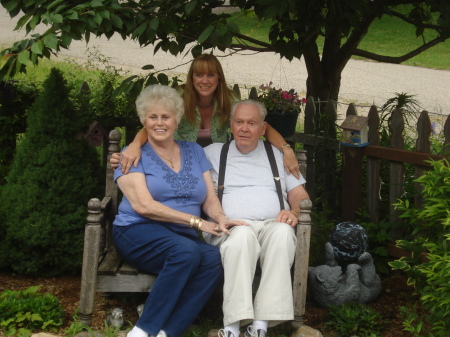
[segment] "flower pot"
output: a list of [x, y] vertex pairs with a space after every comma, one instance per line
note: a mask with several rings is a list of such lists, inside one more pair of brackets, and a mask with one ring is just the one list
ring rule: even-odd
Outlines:
[[292, 114], [291, 113], [287, 114], [271, 114], [269, 111], [266, 116], [265, 121], [281, 134], [284, 138], [292, 136], [294, 134], [298, 118], [299, 112]]

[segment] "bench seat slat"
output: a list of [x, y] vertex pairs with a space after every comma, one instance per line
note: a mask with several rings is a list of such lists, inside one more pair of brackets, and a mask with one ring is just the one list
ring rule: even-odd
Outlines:
[[136, 275], [126, 275], [122, 274], [112, 275], [98, 275], [97, 280], [97, 291], [100, 292], [150, 292], [151, 288], [152, 288], [157, 276], [148, 274], [140, 273]]

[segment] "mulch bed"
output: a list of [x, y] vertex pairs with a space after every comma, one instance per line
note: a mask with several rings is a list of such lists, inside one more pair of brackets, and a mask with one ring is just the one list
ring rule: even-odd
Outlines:
[[[61, 334], [73, 321], [79, 307], [80, 275], [68, 275], [52, 278], [37, 278], [21, 276], [9, 273], [0, 273], [0, 292], [7, 290], [20, 290], [36, 285], [41, 285], [40, 292], [49, 292], [57, 297], [65, 311], [64, 323], [60, 331]], [[405, 275], [396, 273], [382, 279], [382, 291], [378, 299], [372, 303], [368, 304], [382, 314], [386, 325], [381, 335], [383, 337], [407, 337], [411, 335], [403, 330], [402, 321], [400, 315], [399, 306], [405, 306], [418, 303], [418, 297], [414, 295], [412, 287], [407, 286]], [[116, 294], [109, 296], [98, 294], [96, 300], [96, 309], [93, 319], [92, 329], [97, 331], [102, 330], [109, 311], [116, 307], [123, 308], [126, 322], [135, 322], [138, 318], [136, 307], [146, 299], [142, 294]], [[318, 308], [308, 297], [304, 320], [305, 324], [322, 332], [324, 336], [336, 336], [333, 332], [324, 330], [328, 309]], [[216, 295], [210, 300], [200, 316], [207, 317], [211, 322], [221, 322], [221, 295]]]

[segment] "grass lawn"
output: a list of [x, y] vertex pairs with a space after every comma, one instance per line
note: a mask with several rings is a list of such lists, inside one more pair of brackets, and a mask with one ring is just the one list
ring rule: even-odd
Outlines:
[[[414, 26], [407, 24], [395, 17], [384, 16], [380, 19], [376, 19], [370, 28], [368, 33], [361, 43], [359, 49], [366, 50], [378, 54], [389, 56], [400, 56], [409, 52], [422, 45], [423, 41], [423, 37], [416, 37]], [[450, 39], [416, 56], [403, 63], [403, 64], [443, 70], [450, 70]], [[255, 14], [251, 12], [244, 16], [239, 12], [233, 14], [232, 19], [241, 29], [241, 33], [245, 35], [249, 35], [256, 39], [268, 42], [268, 32], [271, 25], [271, 21], [258, 22]], [[427, 29], [424, 34], [426, 43], [436, 36], [437, 34]], [[323, 48], [323, 38], [319, 38], [317, 42], [320, 50]], [[364, 59], [359, 57], [353, 57], [356, 59]]]

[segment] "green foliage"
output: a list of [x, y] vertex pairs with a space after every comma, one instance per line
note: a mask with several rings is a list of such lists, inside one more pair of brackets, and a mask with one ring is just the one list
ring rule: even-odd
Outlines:
[[[391, 241], [390, 236], [390, 232], [393, 226], [391, 223], [382, 220], [377, 223], [367, 222], [361, 220], [356, 221], [366, 230], [369, 238], [369, 251], [372, 256], [374, 264], [378, 273], [388, 275], [390, 271], [389, 265], [388, 264], [389, 260], [388, 253], [386, 247], [386, 242]], [[359, 213], [358, 216], [363, 219], [368, 218], [367, 214]]]
[[89, 326], [85, 325], [80, 321], [78, 317], [74, 317], [73, 321], [72, 322], [69, 327], [64, 330], [64, 336], [69, 337], [74, 337], [78, 334], [84, 331], [91, 332], [92, 332], [92, 330]]
[[13, 159], [16, 147], [17, 135], [26, 131], [26, 113], [34, 101], [37, 94], [37, 87], [31, 83], [22, 81], [11, 81], [7, 82], [3, 81], [0, 84], [0, 186], [6, 183], [6, 177]]
[[[63, 48], [68, 48], [73, 40], [85, 40], [88, 44], [92, 36], [103, 36], [109, 39], [115, 34], [135, 40], [142, 46], [154, 45], [155, 52], [161, 50], [174, 55], [191, 53], [194, 57], [205, 50], [217, 48], [222, 52], [228, 48], [274, 52], [289, 60], [304, 57], [309, 67], [308, 94], [323, 100], [338, 100], [341, 74], [351, 56], [358, 56], [378, 61], [396, 63], [403, 62], [447, 39], [450, 31], [450, 4], [445, 0], [406, 1], [401, 3], [409, 6], [399, 6], [397, 1], [382, 2], [361, 0], [338, 1], [331, 6], [327, 0], [284, 1], [272, 0], [237, 0], [233, 2], [245, 13], [254, 11], [259, 23], [267, 21], [271, 24], [265, 38], [257, 39], [247, 34], [243, 34], [236, 20], [229, 20], [230, 14], [212, 10], [222, 5], [222, 1], [156, 0], [122, 1], [113, 0], [97, 1], [55, 2], [51, 0], [37, 0], [17, 1], [9, 0], [2, 3], [12, 17], [21, 14], [16, 29], [22, 29], [31, 37], [15, 43], [0, 53], [0, 78], [6, 78], [25, 71], [28, 64], [37, 65], [41, 60], [59, 52]], [[409, 47], [400, 56], [389, 56], [390, 47], [385, 53], [377, 53], [360, 46], [375, 21], [386, 16], [403, 22], [412, 28], [407, 35], [411, 40], [420, 41], [420, 46]], [[168, 78], [162, 74], [151, 74], [147, 79], [127, 78], [116, 92], [130, 93], [143, 85], [156, 81], [163, 84]], [[38, 30], [40, 24], [46, 25], [44, 33], [29, 34]], [[324, 39], [323, 45], [333, 47], [319, 49], [320, 39]], [[151, 65], [144, 65], [143, 70], [151, 69]]]
[[380, 313], [372, 308], [360, 303], [345, 303], [338, 306], [331, 305], [328, 315], [328, 320], [325, 324], [325, 328], [336, 331], [339, 336], [346, 337], [353, 336], [368, 337], [377, 336], [383, 327], [383, 319]]
[[82, 257], [84, 227], [86, 219], [88, 199], [99, 196], [102, 182], [100, 165], [96, 151], [83, 139], [81, 131], [86, 128], [86, 121], [74, 108], [68, 97], [68, 89], [60, 71], [53, 70], [44, 84], [43, 90], [28, 113], [27, 122], [28, 127], [25, 138], [18, 146], [14, 162], [7, 178], [7, 183], [2, 190], [0, 210], [0, 267], [10, 269], [22, 274], [46, 276], [51, 276], [63, 273], [77, 273], [80, 269]]
[[45, 331], [56, 331], [62, 324], [63, 316], [64, 312], [57, 298], [50, 294], [44, 294], [38, 293], [39, 286], [34, 286], [25, 290], [17, 291], [12, 291], [6, 290], [0, 294], [0, 326], [5, 332], [5, 336], [21, 335], [29, 335], [31, 331], [39, 329]]
[[404, 307], [405, 306], [400, 307], [400, 312], [403, 319], [402, 325], [404, 326], [404, 330], [410, 332], [412, 336], [417, 337], [422, 337], [425, 329], [423, 321], [419, 317], [416, 311], [416, 305], [412, 305], [414, 306]]
[[[423, 188], [421, 193], [424, 203], [420, 208], [416, 208], [407, 201], [400, 200], [395, 206], [402, 213], [401, 217], [406, 218], [416, 239], [410, 241], [402, 240], [396, 242], [398, 246], [413, 253], [410, 258], [404, 257], [390, 263], [392, 268], [406, 272], [408, 276], [408, 284], [413, 285], [420, 298], [422, 305], [428, 312], [427, 317], [422, 320], [416, 318], [405, 320], [404, 325], [408, 330], [422, 336], [439, 337], [447, 336], [450, 329], [450, 284], [447, 279], [450, 274], [450, 257], [449, 253], [450, 241], [450, 169], [448, 160], [444, 159], [439, 161], [431, 161], [432, 169], [416, 180]], [[429, 322], [431, 327], [425, 326], [424, 321]]]
[[209, 319], [203, 316], [199, 316], [199, 326], [192, 329], [189, 329], [185, 331], [182, 335], [182, 337], [194, 337], [207, 336], [210, 330], [221, 326], [221, 322], [213, 322]]
[[142, 126], [137, 116], [135, 108], [135, 100], [138, 94], [141, 88], [134, 88], [139, 90], [138, 92], [132, 92], [128, 91], [118, 95], [113, 94], [127, 74], [126, 73], [110, 64], [109, 59], [94, 48], [88, 51], [87, 62], [84, 66], [86, 72], [95, 72], [97, 75], [86, 81], [87, 86], [82, 95], [78, 95], [78, 99], [77, 104], [92, 112], [95, 120], [100, 121], [101, 125], [107, 130], [120, 126], [126, 126], [131, 129], [136, 130]]
[[329, 236], [332, 230], [336, 224], [335, 220], [329, 220], [332, 216], [332, 212], [328, 210], [324, 210], [319, 212], [311, 212], [312, 224], [313, 224], [311, 237], [309, 259], [309, 266], [316, 266], [324, 263], [325, 259], [324, 252], [325, 254], [325, 245], [329, 240]]
[[392, 117], [395, 110], [399, 110], [401, 113], [405, 122], [406, 127], [407, 125], [406, 131], [415, 131], [414, 126], [416, 125], [418, 113], [421, 111], [421, 107], [418, 101], [413, 97], [416, 95], [410, 95], [406, 93], [395, 93], [395, 96], [387, 100], [380, 109], [380, 120], [379, 129], [389, 130], [392, 121]]

